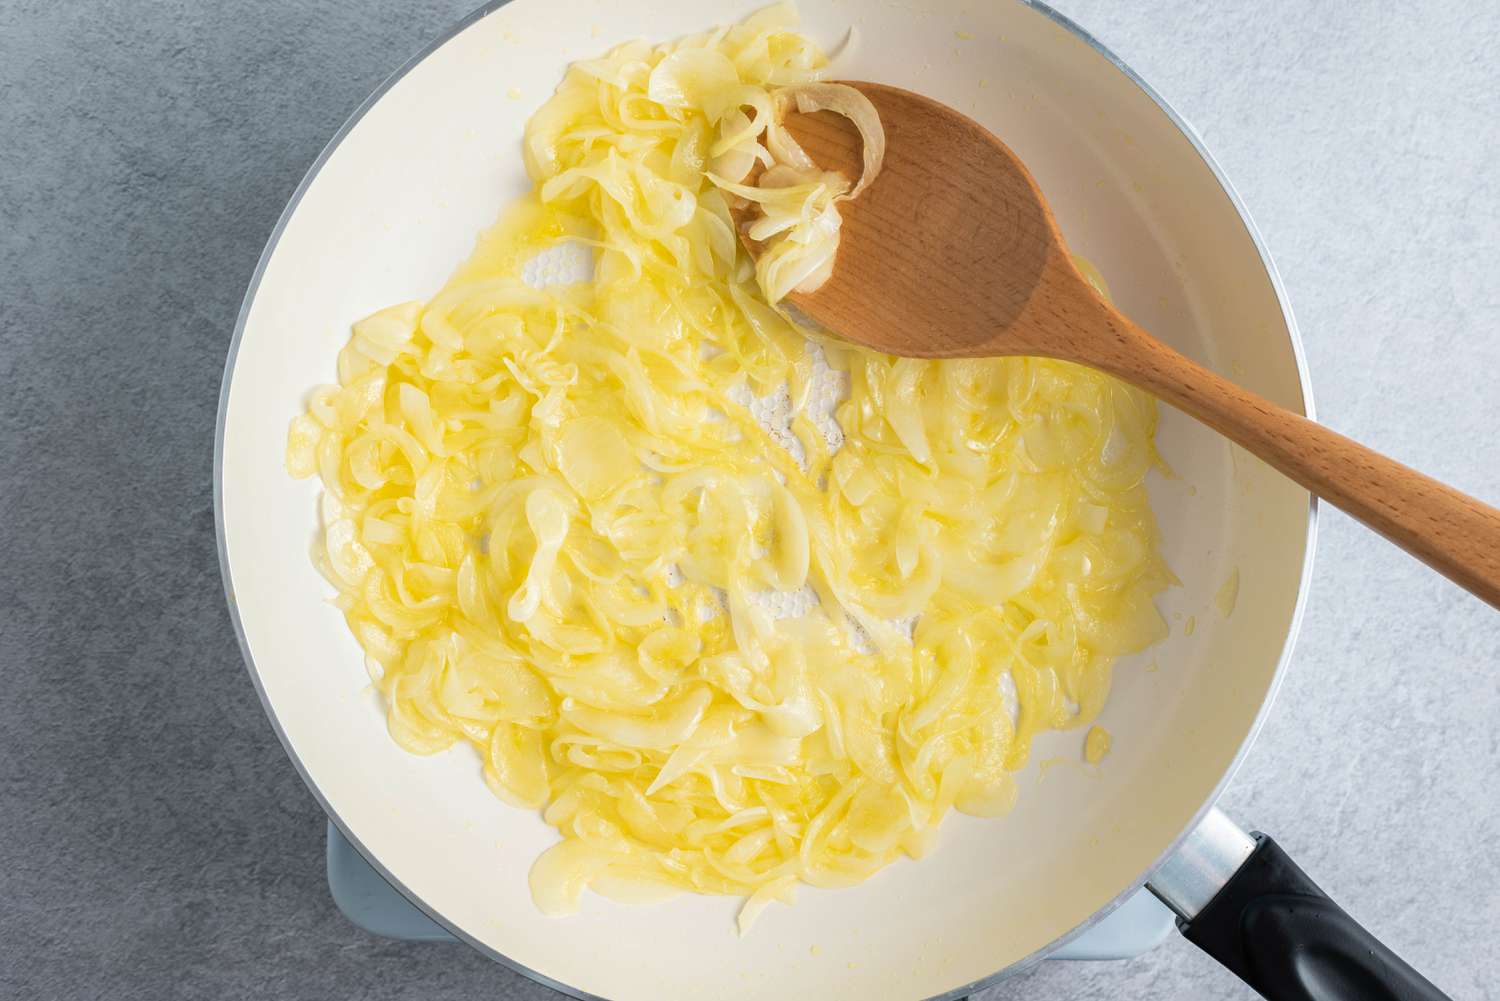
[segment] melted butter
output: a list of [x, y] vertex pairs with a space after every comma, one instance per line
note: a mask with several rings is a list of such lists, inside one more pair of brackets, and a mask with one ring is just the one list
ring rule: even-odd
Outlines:
[[1110, 749], [1112, 740], [1110, 733], [1102, 726], [1094, 725], [1089, 730], [1086, 736], [1084, 747], [1084, 759], [1090, 764], [1097, 764], [1107, 755]]
[[1082, 255], [1074, 254], [1072, 260], [1075, 266], [1089, 284], [1107, 301], [1112, 301], [1112, 296], [1106, 281], [1102, 273], [1092, 261]]
[[1230, 573], [1215, 595], [1215, 604], [1220, 614], [1227, 619], [1233, 614], [1238, 598], [1240, 582], [1240, 570], [1236, 567]]

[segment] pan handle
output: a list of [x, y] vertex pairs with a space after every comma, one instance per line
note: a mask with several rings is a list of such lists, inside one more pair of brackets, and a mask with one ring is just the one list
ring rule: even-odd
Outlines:
[[1332, 901], [1267, 834], [1248, 834], [1214, 808], [1146, 886], [1178, 914], [1181, 933], [1270, 1001], [1449, 1001], [1448, 997], [1390, 950]]

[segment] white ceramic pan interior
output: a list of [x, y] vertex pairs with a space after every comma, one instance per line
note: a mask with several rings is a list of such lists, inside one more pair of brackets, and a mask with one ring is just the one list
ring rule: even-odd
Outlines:
[[[1178, 476], [1150, 484], [1170, 565], [1183, 582], [1160, 601], [1174, 634], [1162, 646], [1120, 663], [1102, 723], [1114, 734], [1114, 750], [1098, 768], [1081, 764], [1079, 732], [1039, 740], [1017, 809], [1001, 820], [948, 819], [937, 852], [921, 862], [902, 861], [860, 888], [801, 891], [795, 907], [772, 907], [743, 941], [735, 933], [736, 899], [694, 896], [637, 908], [586, 895], [579, 915], [549, 920], [533, 909], [526, 872], [555, 834], [535, 815], [503, 805], [483, 787], [477, 756], [465, 748], [427, 759], [404, 753], [390, 739], [358, 650], [307, 555], [316, 530], [316, 484], [289, 480], [282, 467], [287, 424], [314, 385], [334, 380], [334, 359], [353, 321], [384, 305], [432, 294], [505, 204], [527, 188], [518, 149], [524, 121], [558, 82], [565, 64], [631, 38], [664, 39], [740, 18], [754, 8], [741, 0], [518, 0], [471, 19], [392, 80], [332, 143], [288, 208], [248, 295], [226, 377], [219, 438], [219, 517], [226, 578], [248, 661], [274, 725], [311, 788], [349, 838], [399, 888], [457, 935], [493, 956], [574, 992], [629, 999], [779, 997], [921, 998], [950, 992], [1044, 953], [1137, 887], [1216, 794], [1258, 725], [1294, 633], [1312, 540], [1309, 495], [1176, 412], [1164, 407], [1159, 446]], [[828, 47], [858, 29], [837, 74], [913, 88], [967, 112], [1001, 136], [1033, 170], [1072, 248], [1098, 264], [1122, 309], [1176, 348], [1294, 411], [1307, 409], [1299, 347], [1273, 271], [1237, 201], [1183, 124], [1105, 51], [1048, 10], [1012, 2], [803, 0], [806, 27]], [[1232, 615], [1222, 615], [1215, 594], [1235, 571], [1241, 585]]]

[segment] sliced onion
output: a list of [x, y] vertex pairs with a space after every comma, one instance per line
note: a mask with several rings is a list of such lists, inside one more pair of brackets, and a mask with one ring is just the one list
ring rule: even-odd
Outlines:
[[786, 109], [792, 101], [799, 112], [804, 114], [822, 110], [833, 111], [849, 119], [861, 136], [863, 165], [860, 177], [853, 181], [853, 187], [844, 198], [854, 199], [875, 180], [882, 168], [886, 147], [886, 137], [877, 111], [869, 98], [857, 89], [846, 84], [815, 82], [785, 88], [777, 92], [778, 108]]
[[[1152, 599], [1174, 580], [1161, 561], [1143, 479], [1152, 464], [1153, 402], [1096, 372], [1038, 359], [917, 363], [824, 342], [772, 301], [823, 282], [835, 270], [843, 202], [865, 191], [883, 166], [884, 136], [869, 100], [848, 86], [816, 82], [825, 61], [784, 4], [730, 27], [665, 46], [634, 42], [575, 68], [527, 126], [525, 153], [534, 188], [431, 302], [394, 306], [358, 323], [337, 360], [338, 385], [317, 388], [286, 436], [288, 472], [323, 480], [322, 531], [311, 553], [360, 647], [399, 746], [426, 755], [465, 741], [480, 751], [484, 780], [500, 799], [541, 813], [562, 837], [532, 868], [533, 899], [549, 914], [574, 909], [584, 888], [633, 903], [684, 890], [749, 895], [740, 928], [801, 883], [846, 887], [933, 845], [944, 812], [1003, 813], [1038, 732], [1087, 724], [1104, 705], [1112, 658], [1158, 640], [1167, 628]], [[857, 179], [819, 169], [782, 126], [790, 111], [846, 114], [864, 138], [864, 165]], [[548, 283], [547, 247], [589, 247], [586, 273]], [[729, 206], [756, 208], [747, 233], [765, 245], [752, 268]]]

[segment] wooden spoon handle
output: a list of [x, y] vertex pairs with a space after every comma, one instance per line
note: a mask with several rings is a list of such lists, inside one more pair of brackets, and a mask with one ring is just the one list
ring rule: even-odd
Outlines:
[[1114, 325], [1113, 350], [1105, 350], [1099, 359], [1082, 359], [1148, 391], [1232, 439], [1315, 494], [1331, 502], [1488, 603], [1500, 609], [1500, 510], [1382, 455], [1330, 429], [1273, 404], [1184, 357], [1126, 320], [1124, 329]]

